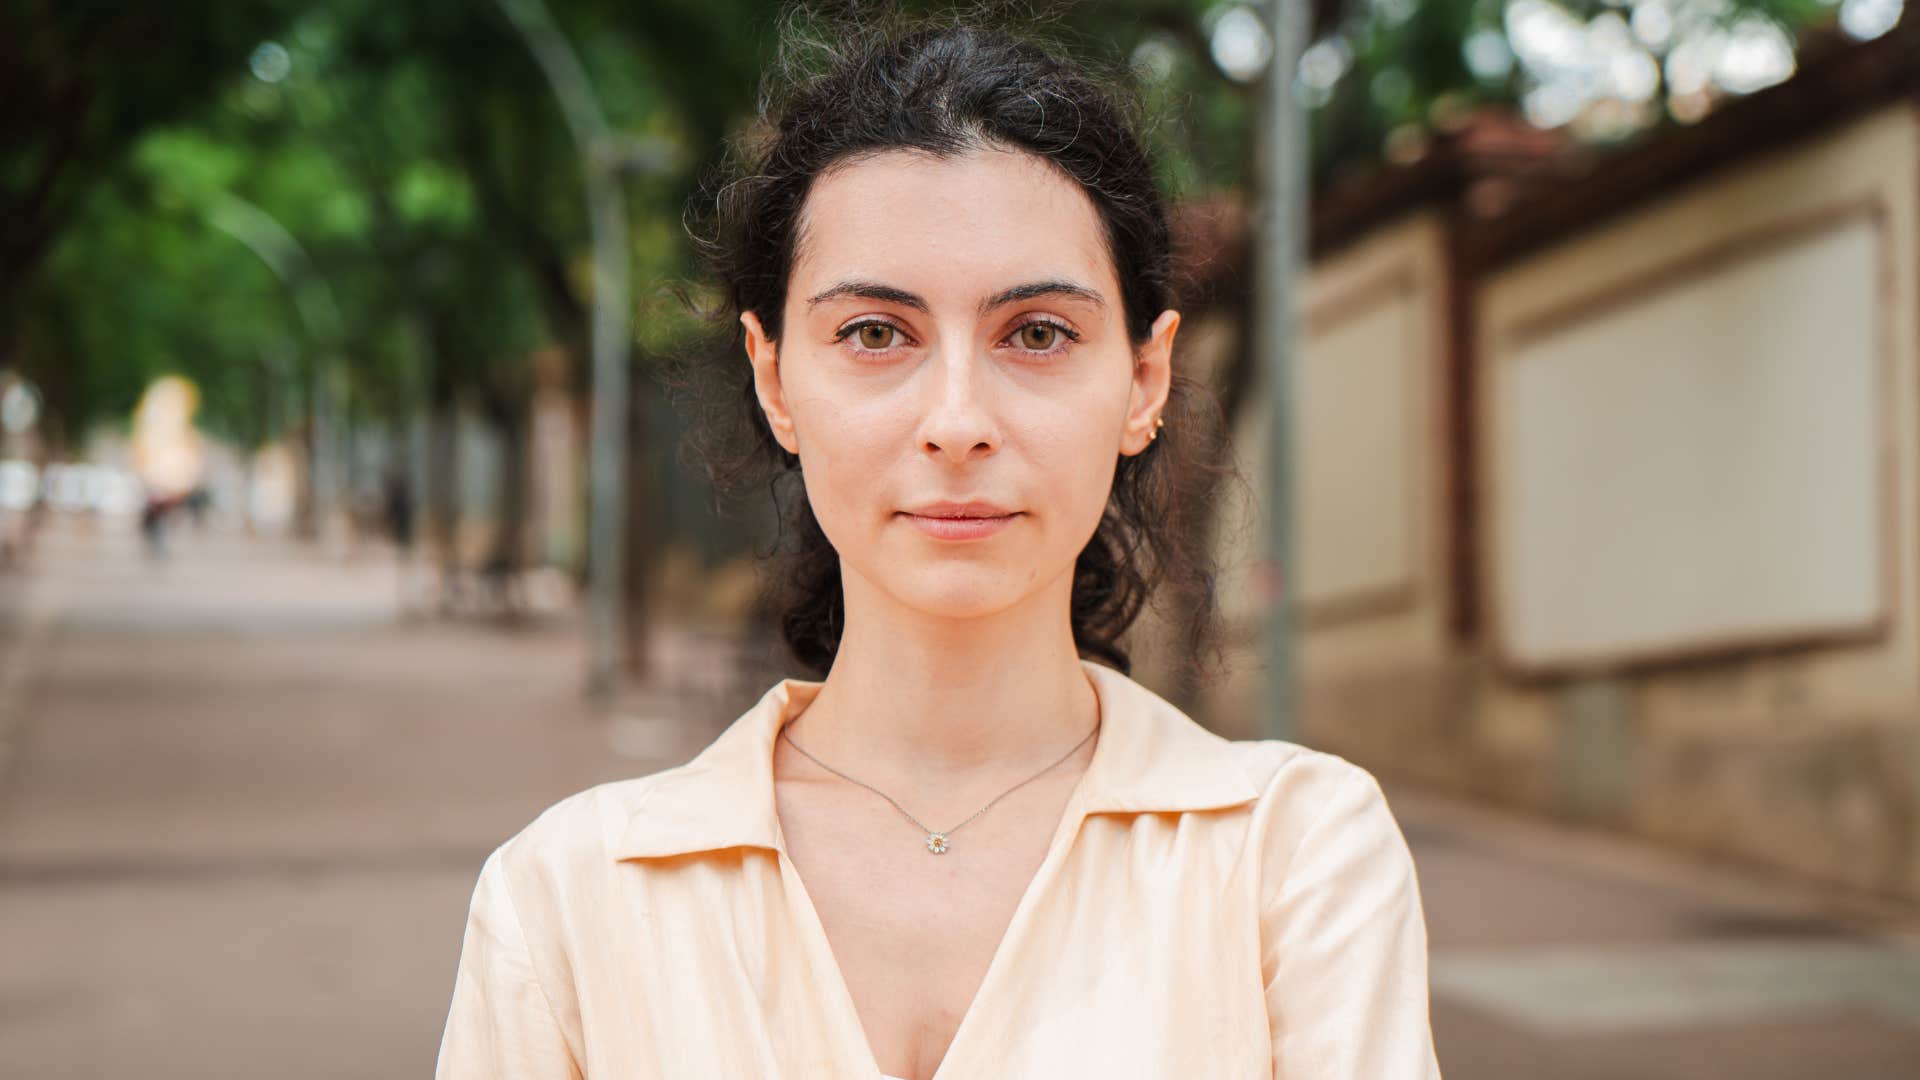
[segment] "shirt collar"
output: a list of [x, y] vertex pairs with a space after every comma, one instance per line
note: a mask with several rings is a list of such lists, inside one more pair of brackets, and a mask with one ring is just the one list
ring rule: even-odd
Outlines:
[[[800, 713], [824, 683], [789, 678], [779, 681], [692, 761], [656, 775], [630, 820], [615, 853], [616, 860], [665, 857], [744, 846], [778, 850], [781, 846], [772, 772], [774, 741], [783, 723]], [[1124, 673], [1081, 658], [1101, 707], [1101, 728], [1092, 758], [1068, 814], [1205, 811], [1242, 805], [1259, 797], [1256, 789], [1239, 766], [1228, 740], [1210, 731]]]

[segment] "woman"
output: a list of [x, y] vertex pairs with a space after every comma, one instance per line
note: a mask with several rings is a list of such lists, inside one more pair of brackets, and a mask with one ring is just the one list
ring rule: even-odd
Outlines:
[[805, 489], [783, 627], [796, 655], [826, 670], [824, 681], [782, 679], [689, 765], [584, 791], [555, 805], [490, 856], [479, 875], [439, 1063], [441, 1078], [1252, 1078], [1396, 1080], [1437, 1076], [1428, 1024], [1425, 926], [1410, 852], [1372, 776], [1341, 758], [1282, 741], [1227, 742], [1131, 679], [1119, 641], [1155, 575], [1186, 559], [1163, 517], [1177, 483], [1162, 414], [1183, 397], [1171, 364], [1180, 315], [1169, 307], [1168, 222], [1148, 161], [1111, 89], [1042, 51], [989, 31], [849, 32], [821, 68], [791, 76], [741, 174], [719, 198], [712, 251], [746, 355], [741, 398], [774, 465], [796, 471]]

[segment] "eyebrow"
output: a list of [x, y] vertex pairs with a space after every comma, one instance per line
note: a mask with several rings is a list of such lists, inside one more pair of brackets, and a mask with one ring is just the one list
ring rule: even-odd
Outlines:
[[[1011, 303], [1051, 296], [1060, 296], [1084, 300], [1104, 309], [1107, 303], [1096, 290], [1066, 280], [1046, 280], [1017, 285], [989, 296], [980, 305], [979, 312], [982, 316], [997, 308]], [[924, 313], [930, 312], [930, 307], [925, 299], [914, 293], [881, 283], [862, 281], [842, 281], [809, 298], [809, 307], [844, 297], [857, 297], [902, 305]]]

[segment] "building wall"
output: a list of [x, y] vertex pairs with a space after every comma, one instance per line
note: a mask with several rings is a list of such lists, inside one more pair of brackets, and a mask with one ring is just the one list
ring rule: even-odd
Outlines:
[[[1556, 809], [1858, 885], [1920, 895], [1920, 644], [1916, 607], [1916, 335], [1920, 225], [1920, 116], [1904, 105], [1654, 206], [1499, 273], [1481, 288], [1478, 376], [1481, 388], [1489, 650], [1494, 665], [1477, 709], [1487, 736], [1532, 763]], [[1587, 440], [1527, 436], [1525, 406], [1560, 401], [1609, 350], [1635, 378], [1588, 378], [1592, 420], [1612, 428]], [[1646, 514], [1620, 526], [1647, 574], [1638, 584], [1603, 554], [1611, 538], [1590, 528], [1584, 542], [1530, 522], [1561, 507], [1560, 525], [1594, 525], [1565, 497], [1608, 477], [1625, 490], [1590, 495], [1619, 515]], [[1558, 603], [1607, 628], [1586, 640], [1552, 623], [1551, 581], [1529, 581], [1521, 541], [1558, 549], [1544, 562], [1572, 582]], [[1564, 501], [1529, 498], [1517, 488], [1557, 478], [1536, 460], [1570, 446], [1589, 451], [1560, 471]], [[1584, 585], [1571, 577], [1585, 544], [1608, 581]], [[1649, 481], [1649, 466], [1664, 460], [1677, 481]], [[1611, 438], [1625, 444], [1608, 460], [1595, 460]], [[1690, 300], [1680, 318], [1664, 297]]]
[[[1418, 772], [1443, 758], [1422, 743], [1447, 731], [1458, 708], [1459, 662], [1448, 640], [1449, 611], [1445, 360], [1449, 333], [1444, 225], [1428, 214], [1385, 229], [1314, 267], [1304, 300], [1306, 341], [1293, 392], [1299, 420], [1292, 443], [1297, 594], [1301, 624], [1297, 662], [1303, 709], [1294, 737], [1388, 769]], [[1202, 708], [1210, 721], [1242, 738], [1262, 736], [1257, 638], [1263, 580], [1254, 572], [1254, 553], [1264, 550], [1269, 523], [1258, 511], [1223, 528], [1223, 611], [1247, 644], [1232, 676], [1207, 695]], [[1257, 494], [1268, 490], [1262, 454], [1269, 433], [1265, 409], [1254, 407], [1239, 418], [1234, 435], [1241, 469]]]
[[[1327, 258], [1311, 274], [1308, 342], [1295, 381], [1300, 720], [1295, 737], [1377, 768], [1497, 800], [1877, 891], [1920, 897], [1920, 278], [1920, 109], [1906, 103], [1653, 202], [1471, 283], [1475, 316], [1469, 362], [1474, 418], [1474, 521], [1450, 521], [1449, 467], [1463, 452], [1447, 439], [1450, 333], [1446, 228], [1438, 215], [1415, 215]], [[1236, 674], [1208, 695], [1205, 716], [1234, 735], [1260, 735], [1250, 559], [1258, 522], [1226, 550], [1247, 647]], [[1456, 582], [1448, 545], [1470, 535], [1478, 568], [1472, 634], [1450, 632]], [[1235, 434], [1257, 491], [1265, 420], [1255, 411]]]

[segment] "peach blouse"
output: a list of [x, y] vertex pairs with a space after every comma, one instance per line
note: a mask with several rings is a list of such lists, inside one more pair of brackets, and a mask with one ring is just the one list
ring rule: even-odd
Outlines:
[[[936, 1074], [937, 1079], [1206, 1077], [1210, 1080], [1428, 1080], [1439, 1077], [1429, 1026], [1426, 930], [1413, 859], [1373, 775], [1340, 757], [1280, 740], [1232, 742], [1217, 736], [1128, 676], [1083, 659], [1102, 711], [1093, 755]], [[473, 895], [436, 1072], [440, 1080], [799, 1078], [878, 1080], [880, 1073], [814, 907], [783, 847], [771, 771], [776, 733], [823, 685], [790, 678], [777, 683], [690, 763], [647, 776], [599, 785], [557, 802], [485, 859]]]

